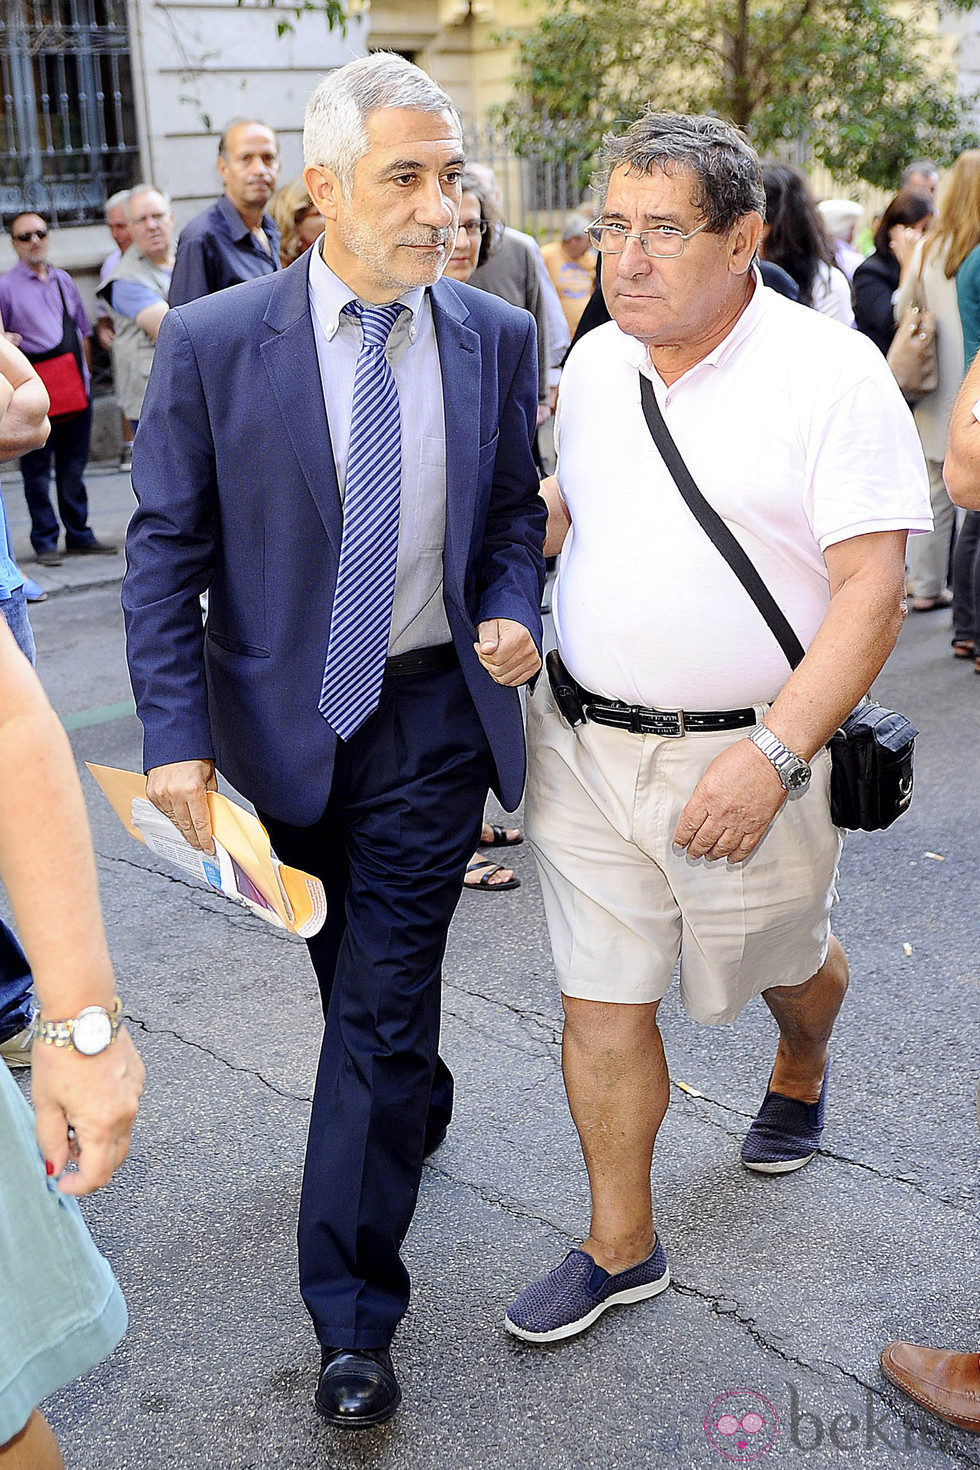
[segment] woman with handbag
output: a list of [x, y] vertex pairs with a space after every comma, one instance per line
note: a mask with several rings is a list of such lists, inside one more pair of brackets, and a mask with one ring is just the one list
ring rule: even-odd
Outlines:
[[942, 467], [951, 412], [964, 375], [962, 326], [957, 298], [958, 269], [980, 240], [980, 150], [969, 150], [958, 157], [944, 188], [932, 230], [915, 247], [908, 260], [895, 301], [896, 318], [904, 323], [917, 303], [930, 314], [934, 325], [936, 387], [914, 399], [913, 412], [929, 471], [934, 530], [929, 534], [910, 538], [907, 552], [912, 610], [923, 613], [950, 605], [946, 591], [951, 547], [955, 525], [955, 512], [943, 482]]
[[893, 306], [894, 295], [899, 287], [903, 264], [907, 263], [918, 236], [930, 226], [933, 213], [932, 204], [925, 196], [911, 191], [904, 190], [892, 198], [883, 213], [874, 234], [874, 251], [856, 268], [853, 278], [853, 302], [856, 328], [873, 340], [886, 357], [895, 334], [897, 318]]

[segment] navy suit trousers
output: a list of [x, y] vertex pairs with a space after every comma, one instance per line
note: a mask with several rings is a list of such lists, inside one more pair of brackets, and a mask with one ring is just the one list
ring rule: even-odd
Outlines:
[[493, 766], [490, 750], [462, 674], [456, 667], [434, 673], [386, 678], [378, 709], [338, 752], [327, 810], [313, 827], [298, 829], [260, 814], [281, 860], [319, 876], [326, 888], [328, 915], [323, 931], [308, 943], [323, 999], [325, 1026], [313, 1102], [298, 1231], [301, 1291], [322, 1345], [346, 1348], [386, 1347], [408, 1305], [410, 1282], [399, 1251], [417, 1204], [429, 1107], [447, 1118], [452, 1095], [448, 1071], [441, 1066], [434, 1095], [440, 1020], [441, 969], [449, 925], [461, 892], [465, 865], [476, 847]]

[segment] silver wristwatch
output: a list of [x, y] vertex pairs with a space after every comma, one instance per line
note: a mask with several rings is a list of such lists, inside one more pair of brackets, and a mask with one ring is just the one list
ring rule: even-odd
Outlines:
[[811, 778], [811, 769], [807, 761], [798, 756], [782, 743], [774, 733], [763, 723], [758, 723], [746, 736], [760, 749], [774, 767], [786, 792], [793, 792], [805, 790]]
[[95, 1056], [106, 1050], [115, 1038], [121, 1021], [121, 1000], [116, 996], [111, 1012], [100, 1006], [87, 1006], [73, 1019], [53, 1021], [42, 1021], [39, 1017], [34, 1020], [33, 1041], [63, 1048], [69, 1048], [88, 1056]]

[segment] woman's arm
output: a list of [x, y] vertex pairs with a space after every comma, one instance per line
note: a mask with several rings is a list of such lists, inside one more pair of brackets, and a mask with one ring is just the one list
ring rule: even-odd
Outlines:
[[[44, 1020], [69, 1020], [90, 1005], [112, 1010], [115, 988], [98, 899], [95, 866], [84, 802], [68, 740], [34, 673], [0, 617], [0, 870], [31, 966]], [[143, 1066], [124, 1027], [106, 1049], [95, 1057], [37, 1041], [33, 1047], [33, 1093], [38, 1141], [52, 1175], [62, 1173], [71, 1153], [78, 1161], [78, 1174], [66, 1175], [58, 1184], [63, 1193], [84, 1194], [107, 1182], [126, 1154], [144, 1078]]]
[[7, 459], [22, 455], [45, 444], [50, 430], [48, 418], [49, 399], [41, 379], [23, 353], [0, 331], [0, 459]]

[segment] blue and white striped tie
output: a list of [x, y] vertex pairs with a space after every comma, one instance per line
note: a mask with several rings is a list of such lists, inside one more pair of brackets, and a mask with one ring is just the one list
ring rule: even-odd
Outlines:
[[343, 311], [360, 319], [363, 341], [355, 366], [351, 427], [345, 488], [342, 541], [319, 709], [338, 737], [348, 740], [378, 705], [387, 652], [396, 575], [401, 473], [401, 451], [399, 405], [394, 376], [385, 356], [387, 342], [402, 305], [369, 306], [355, 299]]

